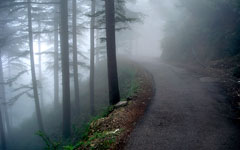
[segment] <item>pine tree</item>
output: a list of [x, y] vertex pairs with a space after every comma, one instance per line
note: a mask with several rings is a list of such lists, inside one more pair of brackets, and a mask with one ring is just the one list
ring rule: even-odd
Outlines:
[[75, 101], [76, 109], [79, 109], [80, 102], [79, 89], [78, 71], [78, 54], [77, 50], [78, 52], [77, 41], [77, 2], [76, 0], [72, 0], [72, 12], [73, 16], [72, 18], [73, 34], [73, 66], [74, 82], [75, 97]]
[[112, 0], [105, 0], [106, 18], [106, 34], [107, 48], [107, 52], [108, 70], [108, 74], [109, 92], [109, 99], [110, 105], [113, 105], [119, 102], [120, 100], [119, 88], [118, 81], [117, 65], [116, 54], [116, 50], [115, 31], [115, 16], [114, 1]]
[[71, 116], [70, 97], [70, 84], [69, 65], [69, 46], [68, 39], [69, 41], [68, 30], [68, 0], [61, 0], [61, 16], [60, 37], [61, 49], [62, 69], [62, 80], [63, 106], [63, 136], [66, 138], [70, 137], [71, 133]]
[[55, 5], [54, 10], [55, 8], [54, 13], [54, 105], [56, 109], [58, 105], [59, 107], [59, 13], [58, 15], [59, 9], [59, 5]]
[[1, 108], [0, 106], [0, 129], [1, 143], [1, 148], [2, 150], [6, 150], [6, 140], [4, 128], [3, 121], [2, 113]]
[[30, 56], [31, 72], [32, 78], [33, 92], [35, 101], [35, 105], [37, 117], [38, 122], [39, 130], [44, 131], [43, 123], [42, 118], [40, 106], [38, 93], [37, 84], [35, 69], [34, 56], [33, 48], [33, 44], [32, 27], [32, 22], [31, 5], [31, 0], [26, 1], [28, 2], [28, 26], [29, 40]]
[[94, 60], [95, 56], [95, 31], [94, 33], [95, 29], [95, 8], [96, 2], [97, 1], [93, 0], [91, 2], [91, 15], [90, 32], [90, 109], [91, 115], [94, 115], [94, 73], [95, 75], [94, 71], [95, 59]]

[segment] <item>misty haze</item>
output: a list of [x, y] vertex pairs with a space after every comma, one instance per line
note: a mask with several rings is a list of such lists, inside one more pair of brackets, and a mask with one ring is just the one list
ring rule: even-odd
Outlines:
[[0, 0], [0, 150], [108, 150], [240, 150], [240, 145], [240, 4], [239, 0]]

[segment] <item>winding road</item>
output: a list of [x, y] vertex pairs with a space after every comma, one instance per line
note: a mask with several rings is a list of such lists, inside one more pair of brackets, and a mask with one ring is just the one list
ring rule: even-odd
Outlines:
[[158, 62], [144, 62], [143, 64], [152, 75], [153, 75], [155, 83], [155, 95], [145, 114], [137, 124], [136, 127], [130, 136], [130, 140], [125, 148], [127, 150], [240, 150], [240, 132], [239, 128], [233, 120], [230, 113], [231, 111], [230, 104], [228, 104], [224, 93], [214, 80], [191, 72], [184, 69], [167, 64]]

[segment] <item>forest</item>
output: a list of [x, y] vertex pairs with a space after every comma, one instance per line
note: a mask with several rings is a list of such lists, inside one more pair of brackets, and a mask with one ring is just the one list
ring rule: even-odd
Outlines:
[[228, 1], [222, 0], [210, 0], [212, 1], [203, 0], [196, 2], [189, 0], [185, 0], [178, 6], [184, 11], [178, 19], [182, 21], [173, 19], [169, 21], [166, 30], [166, 35], [162, 41], [163, 45], [162, 44], [165, 53], [161, 56], [165, 59], [172, 59], [182, 61], [192, 61], [197, 59], [203, 63], [212, 60], [220, 59], [226, 57], [234, 56], [239, 54], [239, 36], [240, 32], [239, 27], [239, 17], [240, 5], [239, 1], [235, 0]]
[[46, 150], [131, 149], [190, 149], [217, 149], [236, 150], [240, 148], [239, 140], [240, 94], [240, 2], [236, 0], [95, 0], [0, 0], [0, 7], [0, 150]]

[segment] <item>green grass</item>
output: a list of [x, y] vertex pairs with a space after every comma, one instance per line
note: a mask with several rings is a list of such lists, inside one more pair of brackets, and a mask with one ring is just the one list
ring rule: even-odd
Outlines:
[[139, 81], [136, 79], [135, 79], [131, 81], [130, 84], [126, 97], [127, 98], [135, 95], [136, 93], [139, 89], [140, 85], [139, 86]]
[[64, 146], [64, 150], [74, 150], [80, 147], [86, 149], [91, 149], [89, 150], [98, 149], [109, 149], [112, 143], [113, 144], [116, 140], [116, 136], [117, 136], [119, 132], [109, 131], [105, 131], [101, 132], [97, 132], [95, 133], [90, 137], [84, 141], [81, 141], [76, 144], [77, 145], [71, 146], [73, 145]]
[[89, 122], [84, 125], [81, 132], [79, 133], [83, 133], [81, 135], [81, 137], [80, 139], [82, 140], [86, 140], [88, 137], [90, 131], [90, 127], [91, 123], [97, 121], [97, 120], [108, 116], [114, 109], [114, 107], [112, 106], [110, 106], [108, 107], [102, 111], [103, 112], [99, 114], [101, 115], [98, 115], [92, 118]]
[[121, 100], [124, 101], [128, 98], [131, 97], [132, 97], [137, 93], [140, 88], [140, 84], [138, 79], [137, 78], [137, 69], [130, 65], [125, 65], [121, 67], [120, 66], [119, 80], [120, 82], [119, 87], [121, 95]]
[[[110, 106], [105, 109], [104, 110], [100, 115], [96, 116], [93, 118], [86, 124], [84, 126], [80, 132], [78, 132], [82, 135], [78, 143], [73, 145], [70, 144], [66, 146], [63, 146], [64, 150], [72, 150], [76, 149], [80, 147], [84, 147], [86, 149], [107, 149], [109, 148], [111, 144], [115, 142], [115, 138], [118, 133], [118, 132], [111, 131], [97, 132], [93, 133], [93, 135], [89, 137], [90, 130], [91, 126], [92, 123], [100, 119], [108, 116], [114, 109], [114, 107], [112, 106]], [[97, 141], [99, 142], [96, 142]]]

